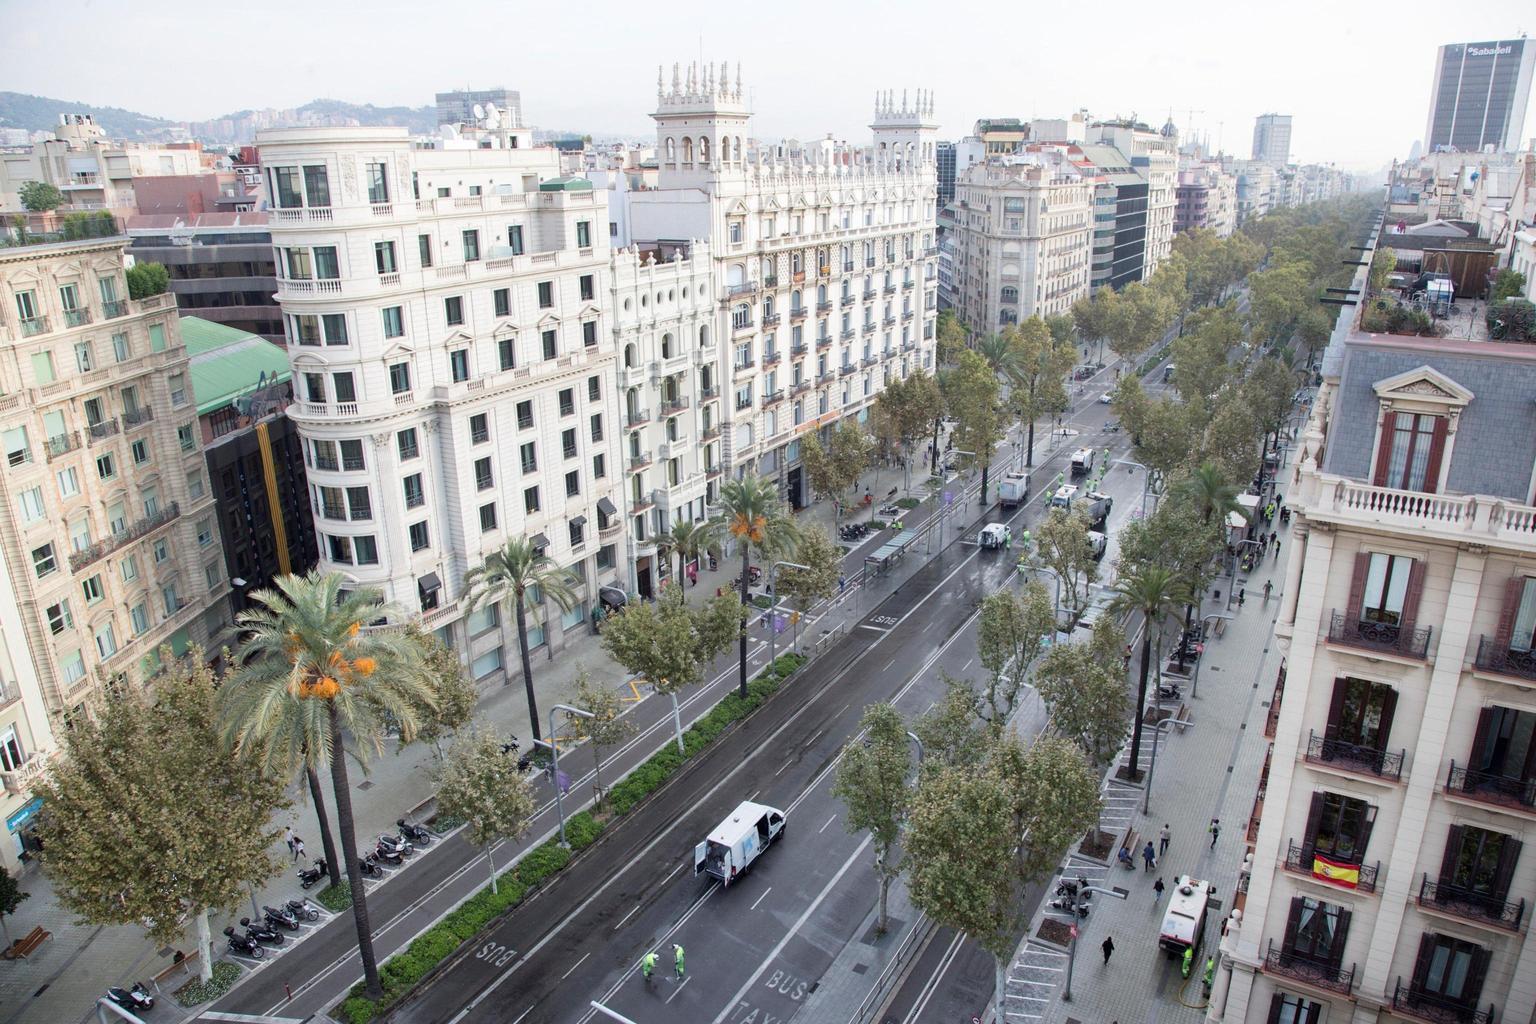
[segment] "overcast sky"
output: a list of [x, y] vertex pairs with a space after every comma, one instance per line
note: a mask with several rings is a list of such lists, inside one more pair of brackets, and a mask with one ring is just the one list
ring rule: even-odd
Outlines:
[[[1406, 151], [1423, 133], [1437, 45], [1513, 37], [1536, 24], [1536, 6], [1514, 0], [1460, 4], [1343, 0], [1209, 4], [1122, 2], [822, 2], [712, 3], [566, 2], [268, 0], [244, 7], [186, 0], [77, 0], [65, 21], [43, 16], [37, 0], [0, 0], [0, 88], [123, 108], [179, 120], [203, 119], [245, 108], [294, 107], [317, 97], [420, 107], [439, 89], [504, 86], [521, 92], [526, 121], [537, 126], [643, 137], [649, 135], [657, 64], [699, 58], [743, 64], [758, 137], [865, 137], [876, 89], [933, 89], [942, 137], [959, 138], [980, 116], [1057, 117], [1083, 106], [1097, 117], [1132, 114], [1158, 126], [1168, 116], [1247, 157], [1255, 115], [1268, 111], [1294, 115], [1293, 159], [1373, 168]], [[1536, 135], [1530, 116], [1523, 135]]]

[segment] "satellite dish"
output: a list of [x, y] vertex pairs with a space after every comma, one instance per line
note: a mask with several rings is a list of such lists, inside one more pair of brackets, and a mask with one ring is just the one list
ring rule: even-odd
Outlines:
[[484, 107], [477, 103], [473, 105], [472, 112], [473, 117], [477, 122], [481, 120], [485, 117]]
[[459, 138], [460, 134], [457, 126], [450, 124], [443, 124], [441, 128], [442, 137], [446, 139], [455, 139]]
[[484, 111], [484, 127], [490, 130], [498, 129], [501, 125], [501, 114], [494, 103], [486, 103]]

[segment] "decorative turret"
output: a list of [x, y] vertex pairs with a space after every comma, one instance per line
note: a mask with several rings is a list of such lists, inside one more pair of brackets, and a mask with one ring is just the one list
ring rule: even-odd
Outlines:
[[916, 90], [914, 102], [904, 89], [898, 105], [893, 89], [876, 94], [874, 119], [871, 125], [876, 153], [890, 157], [897, 166], [914, 163], [929, 164], [935, 160], [937, 122], [934, 118], [934, 103], [931, 91]]
[[657, 110], [651, 115], [657, 124], [658, 162], [662, 187], [697, 186], [719, 175], [744, 173], [745, 167], [745, 146], [749, 133], [750, 113], [745, 103], [739, 63], [733, 81], [728, 64], [689, 63], [685, 76], [680, 65], [673, 65], [669, 87], [662, 68], [658, 67], [658, 89]]

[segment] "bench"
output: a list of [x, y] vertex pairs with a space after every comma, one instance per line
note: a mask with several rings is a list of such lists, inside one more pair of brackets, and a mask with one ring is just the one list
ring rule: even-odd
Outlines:
[[1126, 851], [1134, 861], [1138, 851], [1137, 845], [1139, 837], [1137, 831], [1133, 828], [1128, 827], [1124, 837], [1117, 848], [1116, 859], [1118, 863], [1119, 857], [1119, 851]]
[[1, 954], [6, 959], [24, 959], [51, 937], [51, 933], [41, 927], [37, 926], [21, 939], [15, 942]]
[[195, 951], [189, 955], [177, 952], [180, 958], [175, 960], [168, 966], [152, 977], [151, 981], [157, 993], [164, 995], [167, 991], [172, 992], [179, 988], [187, 981], [195, 979], [198, 975], [199, 952]]

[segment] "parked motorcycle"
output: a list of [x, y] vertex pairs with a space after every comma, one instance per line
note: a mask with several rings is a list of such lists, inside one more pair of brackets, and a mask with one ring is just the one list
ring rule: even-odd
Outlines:
[[284, 908], [297, 919], [313, 922], [319, 919], [320, 914], [318, 909], [306, 901], [298, 900], [287, 900]]
[[1085, 901], [1091, 899], [1092, 893], [1084, 891], [1088, 888], [1089, 882], [1085, 876], [1079, 873], [1075, 879], [1071, 880], [1063, 878], [1058, 884], [1055, 891], [1056, 896], [1076, 896]]
[[378, 838], [379, 844], [390, 848], [404, 857], [408, 857], [414, 854], [415, 846], [402, 836], [388, 833], [381, 833]]
[[365, 856], [359, 858], [358, 865], [360, 873], [367, 877], [377, 878], [382, 877], [383, 872], [378, 863], [377, 853], [370, 852]]
[[[1053, 908], [1070, 914], [1073, 910], [1072, 900], [1066, 898], [1050, 900], [1049, 906]], [[1076, 913], [1079, 918], [1086, 918], [1089, 914], [1089, 907], [1085, 905], [1078, 905], [1076, 908]]]
[[306, 890], [310, 888], [327, 875], [327, 863], [321, 858], [311, 867], [298, 869], [297, 875], [302, 889]]
[[1161, 685], [1157, 687], [1157, 695], [1160, 700], [1176, 700], [1181, 699], [1181, 692], [1179, 686], [1175, 685], [1171, 685], [1163, 686]]
[[401, 836], [424, 847], [430, 845], [434, 838], [432, 832], [423, 825], [412, 823], [403, 818], [396, 821]]
[[285, 939], [282, 933], [269, 925], [262, 923], [252, 923], [249, 918], [242, 917], [239, 924], [245, 929], [245, 933], [248, 938], [263, 945], [274, 946], [281, 946]]
[[280, 928], [295, 932], [299, 927], [298, 917], [285, 908], [279, 908], [263, 905], [262, 908], [264, 919], [267, 925], [273, 928]]
[[371, 855], [379, 861], [393, 865], [401, 865], [404, 859], [403, 854], [379, 841]]
[[254, 959], [262, 959], [265, 955], [265, 950], [260, 943], [246, 935], [238, 934], [232, 925], [223, 930], [227, 938], [230, 951]]
[[134, 1013], [139, 1013], [152, 1009], [155, 1004], [155, 1000], [142, 983], [135, 982], [130, 989], [124, 989], [120, 987], [110, 987], [107, 991], [106, 995], [109, 1000], [119, 1006]]

